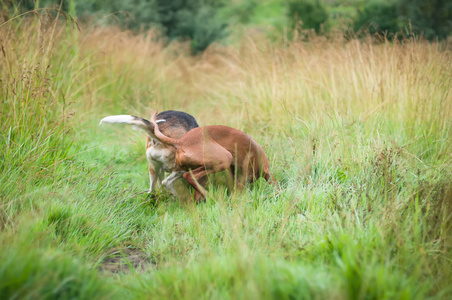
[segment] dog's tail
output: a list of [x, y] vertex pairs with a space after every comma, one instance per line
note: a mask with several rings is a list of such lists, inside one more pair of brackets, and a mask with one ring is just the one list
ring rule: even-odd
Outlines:
[[151, 117], [150, 122], [153, 126], [154, 130], [153, 133], [156, 138], [162, 142], [169, 145], [174, 145], [178, 144], [179, 140], [178, 139], [174, 139], [166, 136], [162, 133], [157, 125], [156, 117], [158, 113], [158, 111], [156, 111]]
[[[112, 115], [114, 116], [109, 116], [104, 118], [100, 121], [99, 126], [104, 123], [111, 123], [126, 124], [131, 125], [133, 129], [139, 130], [143, 130], [150, 138], [155, 138], [154, 129], [154, 124], [143, 118], [130, 115]], [[159, 121], [163, 121], [164, 122], [165, 120], [159, 120], [153, 123], [157, 124]]]

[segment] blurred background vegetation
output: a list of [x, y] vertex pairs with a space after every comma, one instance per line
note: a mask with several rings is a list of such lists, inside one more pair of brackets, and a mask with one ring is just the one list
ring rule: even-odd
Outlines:
[[42, 0], [7, 1], [1, 0], [2, 5], [12, 7], [18, 12], [51, 7], [56, 8], [60, 7], [80, 22], [94, 23], [106, 25], [117, 24], [134, 31], [141, 31], [156, 27], [169, 40], [189, 40], [193, 52], [197, 53], [204, 50], [212, 43], [217, 41], [230, 42], [231, 33], [243, 30], [280, 36], [288, 28], [298, 31], [311, 32], [328, 36], [339, 31], [348, 34], [359, 35], [369, 33], [391, 39], [415, 35], [431, 40], [444, 39], [452, 34], [452, 1], [444, 0], [303, 0], [174, 0]]

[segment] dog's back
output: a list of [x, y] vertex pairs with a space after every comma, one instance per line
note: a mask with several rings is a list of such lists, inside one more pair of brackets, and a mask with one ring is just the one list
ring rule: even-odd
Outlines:
[[[243, 174], [247, 176], [249, 181], [253, 181], [261, 176], [270, 182], [269, 163], [262, 147], [250, 136], [239, 130], [223, 125], [213, 125], [209, 126], [194, 128], [181, 138], [179, 140], [184, 149], [189, 149], [200, 152], [208, 151], [206, 145], [213, 141], [221, 146], [234, 156], [231, 166], [240, 168]], [[205, 155], [211, 156], [213, 153], [205, 153]], [[178, 159], [176, 154], [176, 160]]]

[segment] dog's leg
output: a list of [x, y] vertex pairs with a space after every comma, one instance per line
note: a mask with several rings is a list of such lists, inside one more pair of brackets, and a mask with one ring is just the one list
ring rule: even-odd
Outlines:
[[195, 197], [195, 201], [198, 202], [207, 196], [207, 192], [205, 189], [205, 185], [207, 181], [207, 175], [223, 171], [224, 170], [230, 170], [232, 160], [232, 156], [228, 151], [226, 156], [217, 155], [215, 161], [207, 163], [193, 170], [187, 172], [183, 174], [184, 179], [191, 185], [196, 189]]
[[231, 182], [233, 187], [238, 189], [242, 189], [246, 186], [243, 183], [243, 176], [239, 175], [240, 169], [233, 165], [231, 165], [229, 169], [229, 175], [231, 179]]
[[174, 187], [174, 182], [183, 176], [184, 172], [184, 171], [181, 172], [173, 171], [167, 178], [162, 181], [162, 185], [174, 196], [177, 196], [177, 193]]
[[259, 164], [259, 174], [256, 175], [261, 176], [266, 180], [266, 181], [275, 187], [278, 188], [276, 181], [273, 175], [270, 173], [269, 168], [269, 164], [268, 160], [264, 157], [265, 158], [262, 158]]
[[206, 176], [209, 174], [220, 172], [224, 170], [229, 169], [233, 161], [233, 157], [231, 153], [219, 144], [213, 141], [203, 141], [205, 142], [188, 146], [184, 149], [182, 145], [177, 151], [176, 156], [176, 163], [181, 166], [200, 166], [183, 174], [184, 179], [192, 186], [194, 187], [197, 193], [195, 193], [195, 200], [199, 201], [202, 198], [206, 198], [207, 192], [204, 187], [206, 183]]
[[149, 193], [151, 193], [155, 190], [156, 186], [161, 186], [161, 177], [163, 172], [162, 169], [161, 165], [158, 162], [154, 161], [149, 161], [149, 170], [150, 182], [150, 186]]
[[198, 202], [207, 196], [207, 192], [204, 187], [203, 184], [205, 184], [206, 180], [204, 179], [207, 174], [207, 172], [204, 166], [195, 169], [187, 172], [183, 174], [183, 178], [195, 189], [195, 193], [194, 197], [196, 202]]

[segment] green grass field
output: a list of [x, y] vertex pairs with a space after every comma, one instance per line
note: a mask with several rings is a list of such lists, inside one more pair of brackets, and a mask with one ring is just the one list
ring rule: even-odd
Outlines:
[[[173, 44], [165, 49], [152, 32], [136, 35], [113, 28], [82, 28], [80, 32], [73, 23], [56, 23], [43, 16], [15, 19], [0, 26], [0, 179], [0, 299], [450, 299], [452, 295], [452, 64], [451, 44], [427, 43], [413, 38], [397, 43], [317, 38], [280, 45], [258, 36], [246, 36], [235, 46], [213, 46], [200, 56], [190, 57], [187, 44]], [[210, 195], [204, 204], [192, 204], [187, 186], [179, 199], [173, 199], [164, 191], [149, 197], [143, 133], [117, 126], [96, 126], [103, 117], [114, 114], [133, 114], [149, 118], [152, 112], [168, 109], [183, 110], [195, 116], [201, 125], [224, 124], [245, 131], [263, 145], [280, 189], [276, 189], [261, 180], [242, 191], [234, 191], [221, 184], [210, 184]]]

